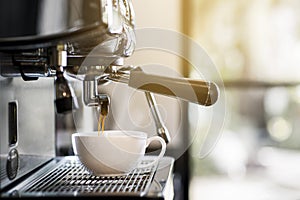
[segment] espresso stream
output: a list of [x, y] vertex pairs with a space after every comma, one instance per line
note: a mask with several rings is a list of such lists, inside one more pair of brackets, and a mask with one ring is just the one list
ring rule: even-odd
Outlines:
[[106, 115], [99, 114], [101, 115], [99, 115], [98, 126], [98, 136], [100, 136], [100, 131], [102, 135], [104, 133], [104, 129], [105, 123]]

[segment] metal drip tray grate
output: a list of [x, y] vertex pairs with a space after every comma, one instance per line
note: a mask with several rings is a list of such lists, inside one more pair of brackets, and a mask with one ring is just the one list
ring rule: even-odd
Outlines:
[[[128, 175], [116, 176], [97, 176], [91, 175], [77, 159], [72, 160], [67, 160], [48, 173], [29, 185], [22, 189], [22, 195], [31, 195], [35, 196], [39, 194], [45, 196], [50, 195], [91, 195], [95, 194], [100, 195], [129, 195], [142, 196], [146, 194], [151, 184], [157, 166], [153, 166], [152, 168], [138, 168]], [[141, 167], [145, 163], [152, 161], [146, 160], [141, 163]]]

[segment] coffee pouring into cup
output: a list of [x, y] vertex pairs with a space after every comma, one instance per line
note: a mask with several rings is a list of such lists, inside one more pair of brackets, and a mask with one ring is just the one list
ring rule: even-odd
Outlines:
[[[218, 87], [214, 83], [201, 80], [196, 80], [184, 78], [177, 78], [149, 74], [144, 72], [140, 67], [136, 67], [120, 65], [111, 65], [107, 67], [101, 67], [89, 68], [91, 71], [84, 71], [77, 73], [86, 76], [83, 80], [84, 103], [89, 106], [97, 106], [100, 112], [98, 127], [98, 132], [90, 132], [74, 133], [72, 136], [72, 145], [74, 153], [88, 170], [95, 175], [109, 175], [124, 174], [128, 173], [139, 166], [141, 159], [144, 157], [146, 149], [152, 141], [157, 140], [161, 145], [161, 149], [159, 155], [155, 160], [146, 166], [151, 166], [158, 162], [165, 153], [166, 149], [166, 145], [170, 140], [170, 136], [167, 129], [162, 122], [160, 115], [158, 111], [153, 93], [179, 98], [187, 101], [205, 106], [209, 106], [215, 103], [218, 97]], [[142, 132], [126, 130], [127, 131], [117, 130], [104, 131], [105, 116], [109, 114], [108, 109], [110, 102], [109, 97], [104, 94], [98, 94], [97, 86], [110, 81], [127, 84], [129, 87], [144, 91], [157, 129], [158, 136], [147, 138], [147, 134]], [[102, 134], [100, 134], [100, 127], [102, 127]]]

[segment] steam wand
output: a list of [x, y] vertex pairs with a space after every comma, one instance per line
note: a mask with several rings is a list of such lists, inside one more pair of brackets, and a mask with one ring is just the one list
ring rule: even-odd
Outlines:
[[157, 134], [164, 139], [166, 143], [169, 143], [170, 141], [170, 135], [168, 130], [165, 125], [164, 125], [157, 107], [157, 105], [153, 94], [149, 92], [145, 92], [145, 95], [149, 106], [154, 120], [157, 131]]

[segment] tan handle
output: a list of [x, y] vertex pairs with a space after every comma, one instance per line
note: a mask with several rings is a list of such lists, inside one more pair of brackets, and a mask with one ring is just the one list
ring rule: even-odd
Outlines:
[[216, 84], [212, 82], [207, 82], [202, 80], [198, 80], [183, 78], [174, 78], [163, 76], [154, 75], [145, 73], [139, 68], [131, 71], [128, 85], [133, 88], [169, 96], [177, 97], [190, 102], [199, 104], [204, 106], [208, 106], [212, 105], [218, 100], [219, 90]]

